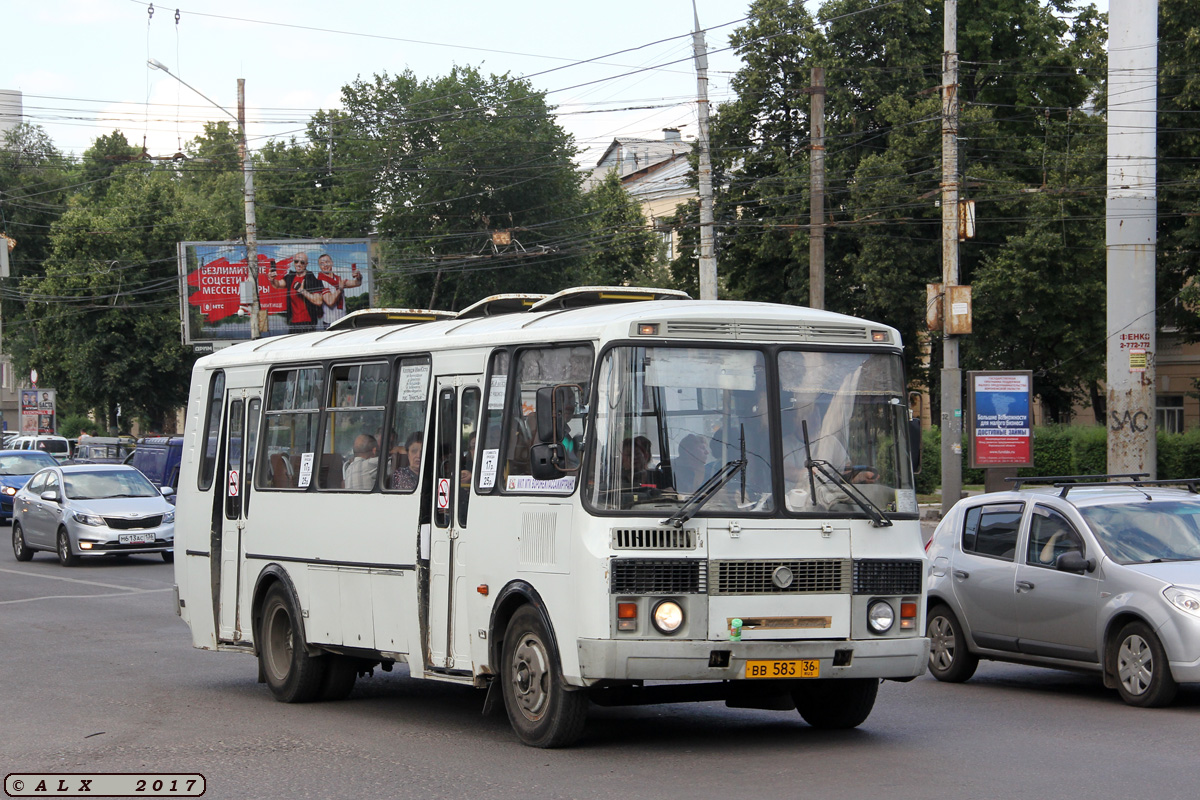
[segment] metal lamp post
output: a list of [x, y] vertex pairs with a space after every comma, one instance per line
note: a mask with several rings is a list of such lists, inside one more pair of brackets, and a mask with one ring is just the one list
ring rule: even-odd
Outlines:
[[151, 58], [146, 62], [150, 68], [164, 72], [229, 116], [238, 124], [238, 145], [243, 167], [244, 181], [245, 237], [248, 277], [254, 288], [250, 314], [250, 339], [256, 339], [260, 337], [259, 320], [260, 303], [259, 298], [257, 245], [255, 207], [252, 163], [247, 142], [244, 111], [244, 79], [238, 79], [238, 112], [236, 116], [173, 73], [163, 63]]

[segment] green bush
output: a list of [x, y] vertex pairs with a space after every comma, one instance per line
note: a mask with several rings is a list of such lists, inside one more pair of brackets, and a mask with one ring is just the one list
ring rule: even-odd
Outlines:
[[1072, 428], [1075, 470], [1072, 474], [1087, 475], [1107, 473], [1107, 432], [1105, 428], [1098, 426]]
[[77, 414], [60, 417], [58, 425], [58, 434], [67, 438], [77, 438], [82, 430], [90, 430], [95, 427], [95, 423], [85, 415]]

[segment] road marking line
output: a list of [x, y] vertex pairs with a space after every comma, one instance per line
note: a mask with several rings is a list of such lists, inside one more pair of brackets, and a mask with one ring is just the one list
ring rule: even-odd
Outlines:
[[148, 593], [155, 593], [171, 591], [170, 589], [152, 589], [148, 590], [134, 590], [119, 592], [101, 594], [83, 595], [69, 595], [43, 596], [4, 601], [0, 601], [0, 605], [23, 603], [51, 599], [84, 599], [117, 597]]
[[62, 576], [46, 575], [35, 573], [30, 573], [25, 571], [0, 568], [0, 572], [24, 576], [63, 581], [80, 584], [91, 585], [105, 588], [109, 588], [125, 590], [135, 590], [135, 587], [126, 586], [104, 583], [73, 578]]

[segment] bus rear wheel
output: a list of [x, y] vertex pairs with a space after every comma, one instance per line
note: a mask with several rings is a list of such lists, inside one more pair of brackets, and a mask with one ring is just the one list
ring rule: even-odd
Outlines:
[[793, 691], [793, 699], [802, 718], [812, 727], [824, 729], [852, 729], [865, 721], [872, 711], [878, 692], [879, 680], [874, 678], [860, 679], [818, 680], [807, 682]]
[[326, 658], [309, 656], [305, 649], [299, 617], [290, 593], [283, 584], [277, 583], [267, 591], [262, 613], [259, 640], [259, 657], [266, 683], [277, 700], [289, 703], [308, 702], [316, 699], [321, 691], [327, 664]]
[[527, 745], [542, 748], [553, 748], [571, 745], [583, 733], [589, 702], [586, 692], [568, 689], [563, 680], [558, 656], [543, 616], [531, 606], [526, 605], [519, 609], [510, 621], [505, 635], [502, 659], [501, 686], [508, 718], [518, 738]]

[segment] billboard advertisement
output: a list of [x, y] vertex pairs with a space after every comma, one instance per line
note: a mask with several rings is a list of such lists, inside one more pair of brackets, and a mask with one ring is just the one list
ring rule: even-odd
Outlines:
[[971, 468], [1021, 467], [1033, 466], [1032, 427], [1032, 371], [980, 371], [969, 373], [969, 416], [968, 425]]
[[[371, 245], [367, 239], [342, 239], [334, 240], [275, 240], [258, 242], [258, 272], [259, 330], [262, 337], [321, 330], [348, 312], [371, 307], [372, 286]], [[184, 344], [204, 350], [249, 339], [254, 288], [248, 275], [245, 245], [237, 242], [183, 242], [178, 245]]]
[[48, 435], [56, 433], [56, 389], [21, 389], [20, 394], [21, 418], [20, 434], [25, 435]]

